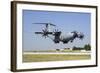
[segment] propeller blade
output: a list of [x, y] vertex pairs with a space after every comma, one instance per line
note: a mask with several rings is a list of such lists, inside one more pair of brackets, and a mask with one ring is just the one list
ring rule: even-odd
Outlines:
[[58, 29], [55, 29], [55, 32], [58, 32]]
[[44, 31], [46, 30], [42, 29], [43, 32], [46, 32]]
[[45, 38], [49, 35], [44, 35], [44, 34], [41, 36]]

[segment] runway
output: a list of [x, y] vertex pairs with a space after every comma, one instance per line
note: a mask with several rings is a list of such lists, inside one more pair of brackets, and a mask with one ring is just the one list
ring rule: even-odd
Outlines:
[[64, 54], [68, 55], [66, 54], [71, 55], [90, 55], [92, 53], [90, 52], [65, 52], [67, 53], [63, 52], [65, 53], [59, 52], [25, 52], [22, 54], [45, 54], [43, 55], [48, 54]]

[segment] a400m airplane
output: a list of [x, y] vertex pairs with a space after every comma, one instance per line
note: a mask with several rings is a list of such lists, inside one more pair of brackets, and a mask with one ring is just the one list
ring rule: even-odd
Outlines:
[[60, 31], [55, 29], [55, 31], [49, 31], [48, 28], [50, 26], [57, 26], [51, 23], [32, 23], [35, 24], [41, 24], [45, 25], [45, 29], [44, 30], [43, 28], [41, 32], [35, 32], [35, 34], [40, 34], [44, 37], [47, 38], [48, 37], [49, 39], [52, 34], [53, 38], [51, 38], [54, 42], [54, 43], [58, 44], [56, 43], [63, 42], [63, 44], [65, 44], [69, 42], [74, 42], [72, 41], [76, 38], [83, 39], [84, 38], [84, 34], [80, 32], [74, 31], [70, 32], [70, 34], [66, 34], [68, 33], [64, 34]]

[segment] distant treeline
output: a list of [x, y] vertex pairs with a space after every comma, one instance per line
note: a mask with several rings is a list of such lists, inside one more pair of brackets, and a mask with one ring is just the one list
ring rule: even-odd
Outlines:
[[91, 48], [90, 44], [86, 44], [86, 45], [83, 46], [85, 47], [76, 47], [74, 46], [72, 50], [83, 50], [90, 51], [91, 49]]

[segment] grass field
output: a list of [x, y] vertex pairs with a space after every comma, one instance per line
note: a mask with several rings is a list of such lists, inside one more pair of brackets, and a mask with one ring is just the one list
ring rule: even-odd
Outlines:
[[91, 55], [75, 55], [61, 54], [23, 54], [23, 62], [41, 62], [54, 61], [60, 61], [73, 60], [84, 60], [91, 59]]

